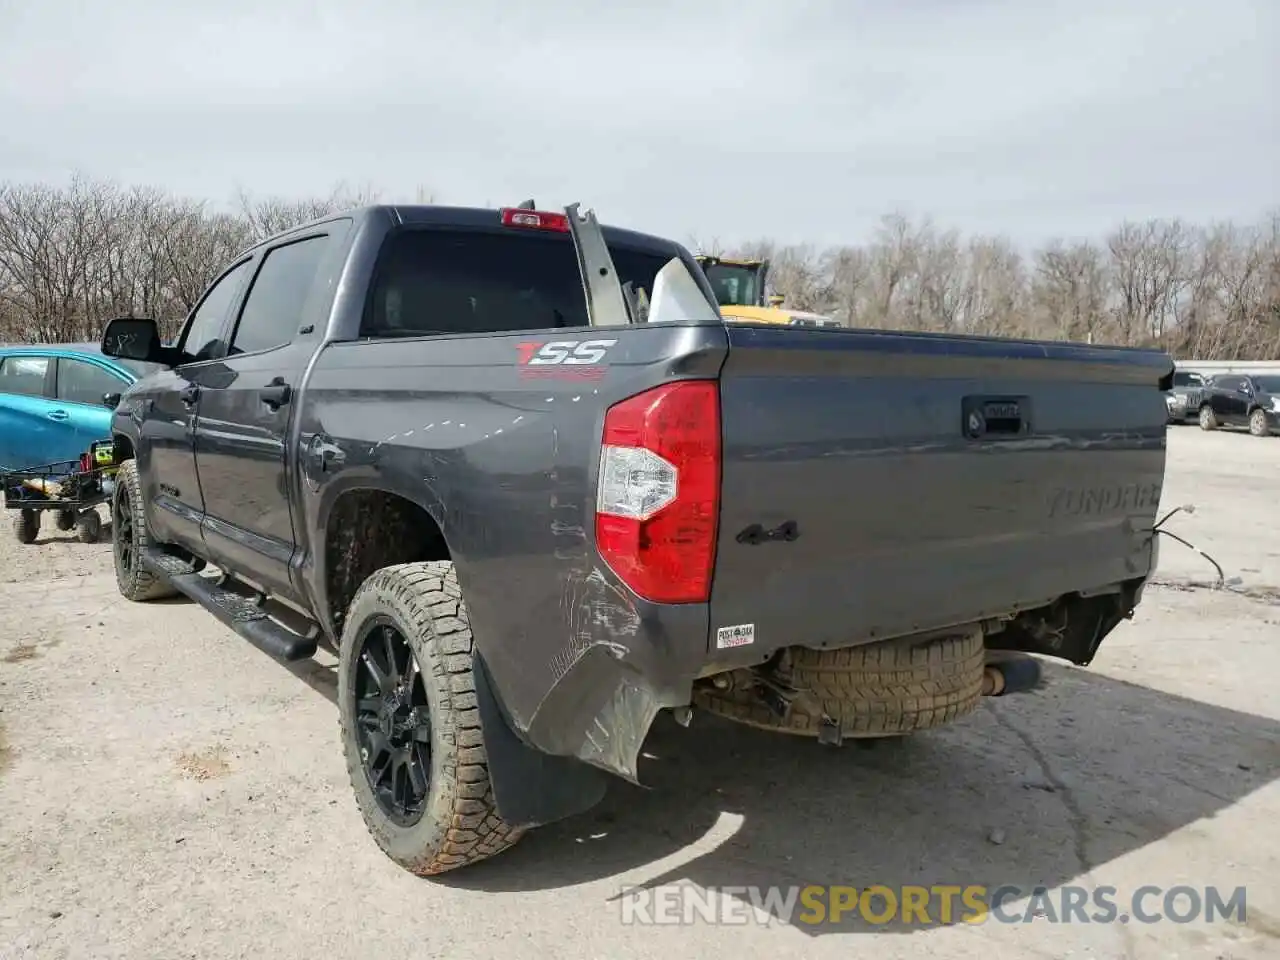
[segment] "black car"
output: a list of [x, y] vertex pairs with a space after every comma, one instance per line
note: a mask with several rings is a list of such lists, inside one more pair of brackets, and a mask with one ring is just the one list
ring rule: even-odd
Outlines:
[[1173, 386], [1165, 393], [1168, 412], [1169, 423], [1185, 423], [1196, 420], [1207, 379], [1199, 373], [1180, 369], [1173, 374]]
[[1280, 374], [1222, 374], [1212, 378], [1203, 392], [1198, 409], [1199, 424], [1203, 430], [1213, 430], [1220, 426], [1247, 427], [1252, 435], [1262, 437], [1271, 435], [1280, 429]]

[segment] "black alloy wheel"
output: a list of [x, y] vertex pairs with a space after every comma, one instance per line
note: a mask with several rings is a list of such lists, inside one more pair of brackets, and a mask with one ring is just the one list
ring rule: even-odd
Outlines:
[[117, 570], [132, 574], [136, 560], [134, 549], [134, 534], [132, 505], [126, 490], [120, 495], [113, 496], [112, 505], [112, 537]]
[[429, 708], [421, 671], [408, 641], [389, 617], [376, 616], [368, 624], [358, 641], [357, 670], [354, 687], [356, 734], [366, 777], [382, 812], [400, 827], [412, 826], [422, 818], [428, 796], [431, 765], [431, 725]]

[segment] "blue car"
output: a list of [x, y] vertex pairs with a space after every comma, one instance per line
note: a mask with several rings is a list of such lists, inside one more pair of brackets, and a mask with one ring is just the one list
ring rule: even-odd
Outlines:
[[164, 368], [157, 365], [105, 357], [96, 343], [0, 346], [0, 470], [13, 470], [35, 465], [78, 459], [95, 441], [109, 437], [112, 411], [119, 394], [139, 379]]

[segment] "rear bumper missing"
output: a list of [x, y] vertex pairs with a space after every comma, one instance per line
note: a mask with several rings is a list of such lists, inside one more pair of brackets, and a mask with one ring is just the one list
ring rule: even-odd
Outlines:
[[[500, 814], [513, 825], [539, 825], [584, 811], [602, 798], [609, 773], [639, 784], [637, 763], [645, 739], [659, 710], [689, 706], [695, 680], [718, 672], [761, 663], [801, 638], [787, 637], [777, 644], [711, 651], [707, 608], [692, 605], [646, 609], [624, 630], [603, 631], [566, 661], [524, 730], [517, 732], [486, 672], [477, 685], [495, 795]], [[1090, 595], [1070, 595], [1006, 621], [985, 623], [988, 649], [1030, 652], [1087, 666], [1103, 640], [1140, 603], [1145, 576]]]
[[599, 635], [566, 662], [555, 684], [547, 691], [528, 726], [526, 738], [538, 748], [557, 755], [569, 756], [637, 783], [636, 763], [645, 737], [659, 710], [690, 704], [692, 684], [706, 658], [708, 612], [703, 605], [682, 606], [650, 607], [628, 625], [632, 630]]
[[477, 692], [495, 800], [502, 818], [514, 826], [536, 826], [580, 813], [602, 799], [609, 773], [639, 784], [637, 765], [642, 745], [659, 710], [689, 705], [693, 682], [706, 655], [707, 613], [705, 606], [656, 608], [628, 623], [633, 629], [603, 631], [584, 645], [575, 642], [555, 673], [559, 675], [522, 731], [513, 723], [488, 670], [477, 671]]

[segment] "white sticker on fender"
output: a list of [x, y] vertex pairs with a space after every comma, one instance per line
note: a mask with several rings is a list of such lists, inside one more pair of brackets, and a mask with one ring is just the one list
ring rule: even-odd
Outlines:
[[716, 649], [734, 648], [753, 644], [755, 637], [755, 624], [743, 624], [718, 628], [716, 635]]

